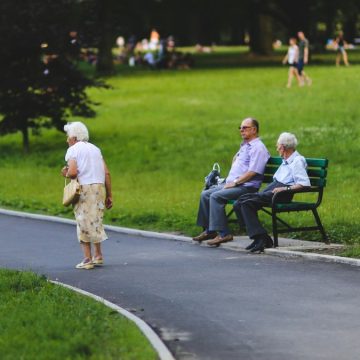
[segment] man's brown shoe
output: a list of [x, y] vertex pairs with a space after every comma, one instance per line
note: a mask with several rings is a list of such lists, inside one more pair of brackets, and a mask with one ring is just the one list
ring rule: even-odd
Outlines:
[[222, 243], [233, 241], [233, 235], [231, 234], [229, 234], [222, 237], [219, 235], [215, 238], [214, 239], [207, 242], [207, 244], [211, 246], [215, 246], [217, 247]]
[[211, 232], [209, 233], [205, 231], [206, 232], [204, 232], [197, 236], [192, 238], [195, 241], [199, 242], [199, 243], [203, 241], [212, 239], [216, 238], [217, 234], [216, 232]]

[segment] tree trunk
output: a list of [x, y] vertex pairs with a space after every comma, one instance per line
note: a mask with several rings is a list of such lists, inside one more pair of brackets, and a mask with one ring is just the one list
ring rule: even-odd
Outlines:
[[356, 16], [349, 16], [347, 21], [345, 22], [344, 27], [344, 33], [345, 39], [347, 42], [352, 43], [356, 37], [357, 33], [357, 14], [354, 15]]
[[98, 49], [97, 68], [97, 72], [105, 74], [112, 74], [114, 71], [114, 65], [113, 61], [112, 48], [115, 42], [115, 37], [113, 34], [113, 16], [112, 12], [113, 4], [112, 0], [103, 0], [100, 5], [98, 10], [99, 12], [99, 22], [100, 40]]
[[251, 27], [250, 32], [250, 48], [251, 52], [260, 55], [271, 55], [273, 50], [272, 48], [273, 38], [273, 33], [272, 20], [271, 16], [264, 14], [258, 13], [254, 15], [254, 20]]
[[29, 138], [29, 133], [28, 128], [25, 124], [21, 131], [22, 132], [23, 140], [23, 152], [26, 154], [28, 154], [30, 149]]
[[98, 51], [97, 66], [96, 68], [97, 72], [104, 74], [112, 74], [114, 71], [114, 66], [112, 50], [113, 44], [113, 37], [112, 35], [107, 33], [103, 33], [100, 42]]

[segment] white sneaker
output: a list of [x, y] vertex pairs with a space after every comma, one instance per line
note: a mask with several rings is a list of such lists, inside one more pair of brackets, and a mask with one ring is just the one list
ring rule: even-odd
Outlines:
[[83, 260], [82, 262], [76, 265], [76, 268], [79, 269], [87, 269], [85, 270], [93, 269], [94, 267], [94, 265], [91, 260], [85, 260], [85, 261]]

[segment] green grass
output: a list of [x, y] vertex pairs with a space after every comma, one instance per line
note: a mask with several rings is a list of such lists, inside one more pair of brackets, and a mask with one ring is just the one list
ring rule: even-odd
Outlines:
[[[90, 130], [91, 140], [101, 148], [112, 174], [115, 207], [106, 214], [105, 221], [110, 224], [153, 230], [178, 232], [194, 235], [199, 229], [194, 225], [203, 178], [209, 171], [215, 161], [220, 162], [224, 176], [229, 169], [231, 158], [238, 149], [240, 141], [238, 127], [243, 117], [254, 116], [260, 121], [262, 139], [272, 154], [276, 155], [275, 142], [280, 132], [287, 131], [294, 132], [300, 141], [299, 150], [305, 157], [327, 157], [330, 161], [328, 184], [319, 213], [333, 242], [360, 243], [358, 193], [360, 113], [358, 97], [360, 86], [360, 67], [310, 66], [306, 69], [314, 82], [312, 87], [286, 89], [287, 67], [279, 65], [212, 69], [207, 67], [187, 71], [164, 71], [128, 70], [108, 79], [113, 90], [95, 89], [90, 91], [91, 98], [100, 102], [97, 119], [85, 120]], [[65, 134], [53, 131], [43, 131], [43, 137], [31, 137], [32, 153], [27, 156], [22, 156], [20, 136], [16, 134], [0, 138], [1, 163], [0, 194], [0, 206], [17, 209], [71, 217], [71, 210], [61, 207], [63, 180], [59, 173], [66, 149]], [[289, 215], [296, 224], [312, 223], [312, 218], [305, 214]], [[313, 232], [299, 236], [318, 241], [320, 237]], [[331, 53], [324, 58], [333, 60]]]
[[344, 250], [338, 255], [340, 256], [357, 258], [360, 258], [360, 248], [359, 244], [354, 245], [346, 246]]
[[36, 359], [40, 360], [63, 359], [134, 359], [157, 359], [157, 355], [140, 331], [134, 324], [102, 304], [91, 299], [50, 283], [44, 278], [28, 272], [19, 272], [0, 269], [0, 347], [1, 359]]

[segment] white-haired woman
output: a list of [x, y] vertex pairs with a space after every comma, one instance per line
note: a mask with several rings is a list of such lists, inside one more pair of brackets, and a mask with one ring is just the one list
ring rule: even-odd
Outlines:
[[243, 195], [234, 203], [234, 209], [237, 215], [245, 224], [248, 236], [254, 241], [246, 248], [252, 252], [262, 252], [265, 247], [273, 247], [273, 242], [266, 230], [260, 223], [257, 213], [263, 206], [267, 206], [271, 204], [274, 194], [280, 192], [281, 200], [285, 202], [291, 201], [293, 194], [292, 190], [298, 190], [304, 187], [310, 186], [310, 181], [306, 169], [307, 166], [305, 158], [296, 151], [297, 141], [295, 135], [285, 132], [279, 135], [277, 143], [277, 150], [283, 161], [273, 176], [273, 182], [268, 185], [265, 189], [258, 193], [248, 194]]
[[[79, 269], [92, 269], [96, 265], [103, 265], [103, 257], [101, 249], [101, 242], [108, 239], [103, 227], [103, 218], [105, 206], [109, 210], [112, 206], [111, 181], [110, 174], [99, 148], [89, 142], [89, 135], [87, 127], [82, 122], [72, 122], [64, 126], [64, 130], [67, 135], [67, 142], [69, 146], [65, 156], [66, 165], [61, 172], [64, 177], [77, 178], [80, 184], [81, 193], [79, 201], [74, 206], [74, 212], [77, 224], [77, 236], [83, 250], [84, 258], [80, 263], [75, 266]], [[92, 258], [92, 252], [91, 243], [94, 247], [94, 255]]]

